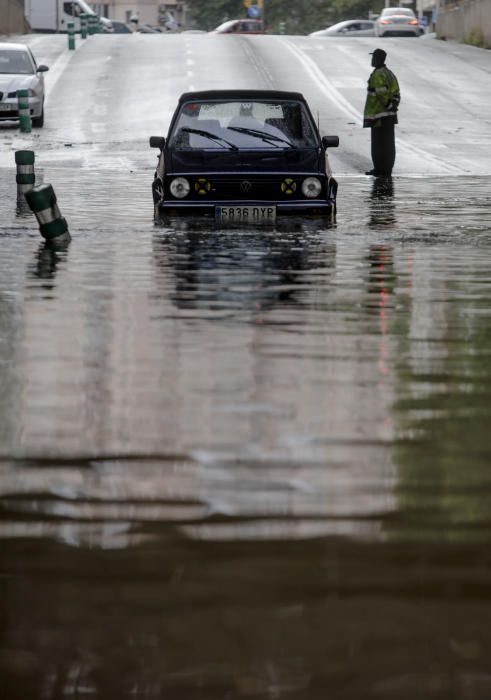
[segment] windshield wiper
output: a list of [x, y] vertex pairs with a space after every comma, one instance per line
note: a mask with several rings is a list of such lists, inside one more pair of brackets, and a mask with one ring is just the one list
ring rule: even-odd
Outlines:
[[230, 148], [230, 150], [239, 150], [236, 145], [217, 135], [207, 131], [203, 130], [186, 127], [183, 127], [179, 130], [186, 133], [191, 133], [205, 137], [216, 142], [222, 142], [227, 144]]
[[297, 147], [288, 140], [274, 135], [264, 131], [243, 127], [228, 126], [227, 129], [254, 136], [268, 142], [279, 142], [287, 144], [291, 148], [295, 148]]

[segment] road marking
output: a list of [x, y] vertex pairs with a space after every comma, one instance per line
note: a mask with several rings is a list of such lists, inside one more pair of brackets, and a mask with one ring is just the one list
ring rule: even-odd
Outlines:
[[73, 56], [75, 52], [69, 51], [67, 47], [58, 57], [54, 63], [50, 68], [49, 74], [47, 74], [45, 82], [45, 98], [47, 101], [49, 97], [59, 79]]
[[[307, 71], [312, 74], [318, 86], [331, 101], [343, 112], [349, 117], [357, 120], [361, 125], [363, 122], [363, 115], [346, 100], [336, 87], [332, 81], [328, 79], [315, 62], [293, 43], [286, 39], [279, 39], [299, 60]], [[399, 137], [396, 140], [397, 147], [408, 154], [419, 156], [423, 163], [431, 162], [442, 170], [452, 174], [462, 174], [462, 168], [450, 164], [430, 154], [426, 151], [412, 144], [407, 143]]]

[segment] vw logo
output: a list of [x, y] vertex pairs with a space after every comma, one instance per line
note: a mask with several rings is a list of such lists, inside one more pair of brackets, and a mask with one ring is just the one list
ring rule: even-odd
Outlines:
[[253, 186], [251, 182], [249, 181], [245, 180], [240, 183], [240, 191], [243, 193], [250, 193], [252, 190]]

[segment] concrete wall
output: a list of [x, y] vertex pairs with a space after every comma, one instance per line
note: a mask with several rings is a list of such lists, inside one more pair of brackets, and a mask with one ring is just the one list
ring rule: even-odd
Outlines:
[[11, 34], [20, 34], [32, 31], [31, 30], [24, 16], [24, 10], [22, 2], [19, 0], [0, 0], [0, 34], [8, 35]]
[[473, 43], [491, 49], [491, 0], [462, 0], [458, 2], [448, 2], [441, 4], [438, 13], [436, 30], [439, 37], [451, 39], [461, 42]]

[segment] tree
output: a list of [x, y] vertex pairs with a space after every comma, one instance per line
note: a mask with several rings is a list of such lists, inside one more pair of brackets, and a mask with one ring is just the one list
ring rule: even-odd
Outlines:
[[[329, 0], [297, 0], [288, 5], [282, 0], [264, 0], [264, 16], [267, 32], [277, 34], [280, 21], [286, 23], [286, 34], [305, 34], [345, 19], [368, 18], [369, 11], [380, 12], [385, 0]], [[197, 27], [208, 30], [212, 29], [225, 20], [246, 17], [247, 13], [246, 8], [241, 0], [189, 0], [189, 14]]]

